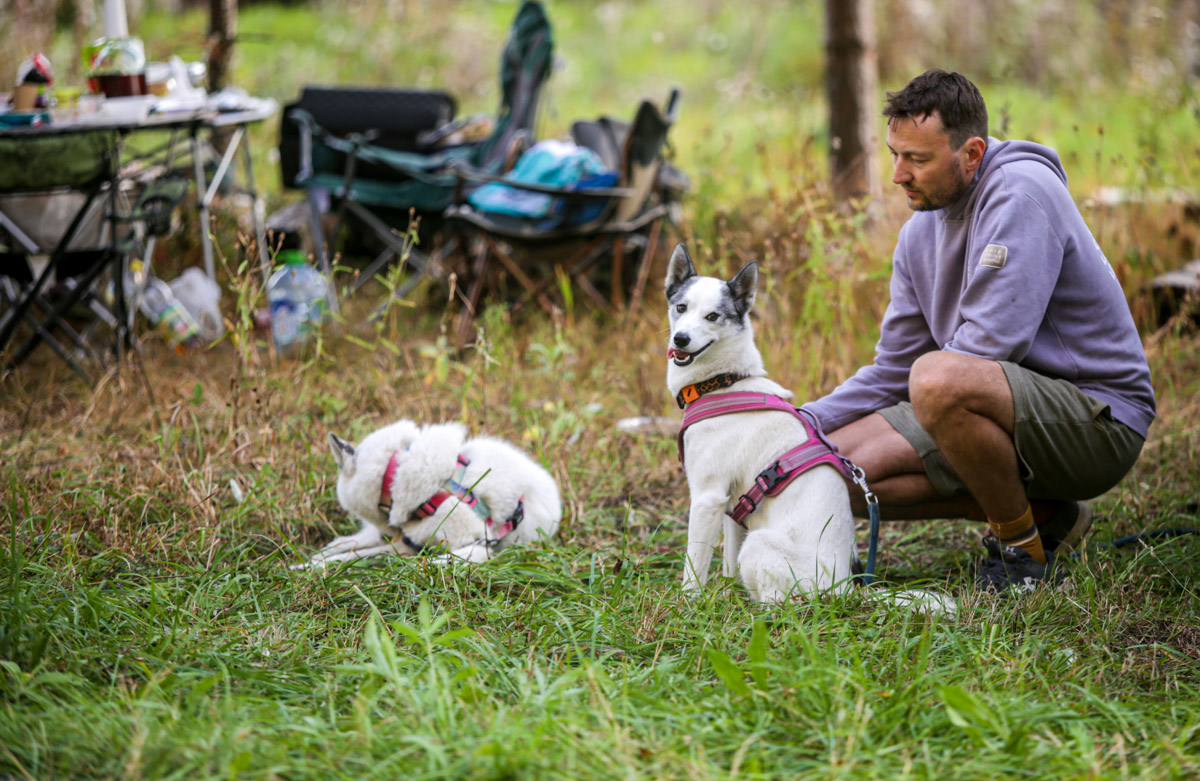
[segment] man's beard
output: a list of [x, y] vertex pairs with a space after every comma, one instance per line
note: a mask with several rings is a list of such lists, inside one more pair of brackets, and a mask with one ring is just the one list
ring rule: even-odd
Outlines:
[[970, 186], [970, 182], [964, 174], [961, 162], [956, 164], [956, 177], [954, 181], [935, 188], [927, 192], [919, 191], [924, 200], [915, 205], [909, 205], [913, 211], [930, 211], [947, 208], [955, 204], [962, 196]]

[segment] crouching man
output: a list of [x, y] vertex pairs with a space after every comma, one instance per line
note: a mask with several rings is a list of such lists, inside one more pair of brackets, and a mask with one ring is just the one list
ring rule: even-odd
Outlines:
[[[893, 182], [903, 188], [913, 215], [899, 232], [886, 311], [874, 359], [827, 396], [806, 405], [842, 452], [862, 468], [889, 519], [969, 518], [988, 521], [987, 555], [976, 572], [979, 587], [1001, 591], [1030, 589], [1053, 576], [1055, 557], [1078, 544], [1091, 526], [1091, 509], [1083, 502], [1113, 487], [1135, 464], [1156, 410], [1146, 357], [1119, 282], [1069, 194], [1064, 168], [1054, 150], [1036, 143], [989, 138], [986, 104], [976, 86], [960, 74], [931, 69], [886, 98], [887, 142], [894, 161]], [[852, 489], [856, 514], [866, 513], [860, 492]]]

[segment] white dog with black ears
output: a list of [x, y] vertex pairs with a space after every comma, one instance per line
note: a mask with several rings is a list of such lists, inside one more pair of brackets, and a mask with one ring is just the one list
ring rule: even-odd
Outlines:
[[[852, 583], [851, 561], [855, 558], [855, 529], [847, 485], [848, 469], [809, 420], [786, 401], [794, 394], [767, 377], [749, 316], [757, 289], [757, 264], [750, 262], [729, 281], [698, 275], [684, 244], [677, 245], [670, 260], [665, 285], [670, 325], [667, 386], [685, 412], [678, 445], [685, 466], [691, 499], [683, 579], [685, 590], [694, 591], [705, 585], [714, 549], [724, 528], [723, 571], [726, 576], [739, 575], [754, 600], [771, 603], [824, 590], [843, 591]], [[954, 611], [954, 603], [933, 593], [913, 589], [884, 597], [894, 603], [945, 612]]]
[[[810, 438], [801, 419], [781, 411], [755, 409], [712, 417], [687, 426], [681, 438], [690, 495], [684, 588], [695, 591], [705, 584], [712, 556], [724, 526], [723, 571], [726, 576], [739, 575], [755, 600], [775, 603], [793, 594], [829, 589], [844, 590], [850, 582], [855, 529], [846, 485], [836, 467], [821, 463], [793, 480], [778, 496], [760, 503], [742, 527], [727, 514], [760, 473], [781, 456]], [[683, 404], [731, 393], [752, 393], [788, 400], [794, 394], [767, 377], [749, 316], [757, 289], [757, 265], [751, 262], [729, 281], [698, 275], [683, 243], [672, 254], [665, 283], [670, 323], [667, 380], [669, 391]]]
[[488, 437], [467, 438], [465, 427], [454, 422], [421, 426], [402, 419], [366, 436], [357, 448], [331, 433], [328, 440], [338, 468], [337, 494], [340, 506], [362, 523], [358, 533], [336, 538], [299, 567], [321, 568], [330, 563], [382, 555], [414, 556], [428, 548], [444, 549], [453, 558], [477, 563], [510, 546], [555, 535], [562, 516], [560, 492], [552, 476], [523, 452], [505, 441]]

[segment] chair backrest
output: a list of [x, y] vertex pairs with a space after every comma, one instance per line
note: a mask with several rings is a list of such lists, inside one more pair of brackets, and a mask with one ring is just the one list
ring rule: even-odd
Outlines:
[[524, 134], [532, 135], [542, 85], [550, 72], [553, 58], [553, 36], [550, 24], [541, 3], [536, 0], [525, 0], [516, 15], [500, 62], [501, 100], [493, 133], [473, 153], [471, 162], [473, 167], [488, 172], [499, 172], [517, 138]]
[[[446, 92], [380, 88], [308, 86], [304, 88], [299, 99], [285, 107], [282, 113], [279, 150], [282, 180], [284, 188], [294, 188], [300, 167], [300, 133], [298, 125], [289, 115], [292, 109], [299, 108], [309, 113], [318, 125], [337, 136], [372, 131], [376, 134], [372, 144], [404, 152], [421, 152], [417, 139], [420, 134], [444, 125], [453, 119], [457, 108], [454, 98]], [[316, 148], [314, 152], [314, 168], [319, 171], [341, 174], [345, 166], [345, 157], [340, 152]], [[362, 171], [365, 177], [387, 181], [403, 180], [403, 176], [389, 169]]]
[[668, 133], [675, 119], [679, 95], [679, 89], [673, 89], [663, 112], [652, 101], [642, 100], [632, 121], [628, 123], [608, 117], [573, 123], [570, 133], [574, 141], [595, 151], [606, 165], [619, 173], [619, 186], [630, 188], [634, 192], [619, 201], [607, 216], [608, 220], [623, 222], [634, 216], [643, 209], [655, 183]]
[[618, 172], [620, 186], [632, 189], [632, 194], [622, 198], [606, 211], [603, 221], [624, 222], [638, 214], [644, 207], [655, 185], [659, 171], [663, 164], [662, 153], [670, 127], [674, 124], [680, 92], [672, 88], [665, 110], [661, 111], [653, 102], [643, 99], [631, 123], [604, 116], [596, 120], [577, 121], [571, 125], [570, 134], [575, 143], [589, 148], [597, 153], [606, 166]]
[[42, 130], [37, 133], [8, 135], [0, 139], [0, 160], [23, 162], [17, 165], [0, 165], [0, 194], [43, 191], [59, 188], [83, 189], [97, 182], [111, 179], [116, 174], [116, 131], [104, 129], [86, 132], [57, 133]]
[[595, 120], [580, 120], [573, 123], [570, 129], [571, 138], [578, 145], [594, 150], [607, 168], [619, 172], [622, 168], [622, 159], [625, 141], [629, 131], [629, 122], [605, 116]]

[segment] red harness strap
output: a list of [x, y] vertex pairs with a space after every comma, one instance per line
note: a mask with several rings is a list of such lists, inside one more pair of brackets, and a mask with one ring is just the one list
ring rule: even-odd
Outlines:
[[836, 446], [826, 438], [816, 421], [780, 397], [762, 393], [736, 392], [700, 398], [687, 406], [677, 439], [679, 459], [684, 464], [683, 438], [687, 428], [700, 421], [726, 414], [756, 411], [777, 411], [786, 412], [799, 419], [804, 427], [807, 437], [804, 443], [787, 452], [756, 476], [750, 489], [739, 498], [734, 508], [728, 515], [745, 528], [745, 519], [756, 510], [764, 498], [776, 495], [803, 473], [821, 464], [833, 466], [849, 479], [855, 479], [849, 463], [838, 454]]
[[[465, 472], [471, 461], [461, 454], [457, 457], [456, 472], [444, 483], [444, 487], [416, 508], [410, 516], [410, 520], [422, 520], [433, 515], [447, 499], [456, 498], [463, 504], [471, 508], [482, 520], [492, 535], [484, 534], [490, 544], [496, 544], [520, 524], [524, 516], [523, 497], [519, 498], [515, 511], [501, 523], [495, 522], [486, 503], [464, 484]], [[378, 508], [386, 515], [390, 515], [392, 504], [392, 489], [402, 451], [395, 451], [385, 469]], [[405, 543], [419, 551], [422, 546], [413, 543], [404, 537]]]

